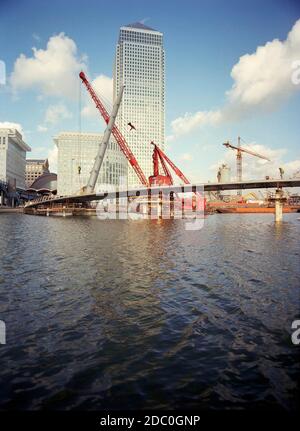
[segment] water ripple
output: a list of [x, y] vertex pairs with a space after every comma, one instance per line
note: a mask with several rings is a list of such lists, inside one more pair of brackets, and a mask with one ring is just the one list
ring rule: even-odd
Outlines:
[[207, 219], [203, 230], [195, 232], [185, 231], [183, 221], [146, 222], [102, 221], [91, 218], [46, 218], [4, 213], [0, 218], [0, 250], [1, 262], [0, 285], [0, 318], [7, 323], [7, 344], [0, 347], [0, 408], [12, 409], [187, 408], [278, 408], [292, 410], [296, 408], [297, 382], [300, 369], [297, 350], [290, 342], [290, 322], [300, 315], [299, 223], [295, 214], [287, 214], [281, 227], [274, 226], [272, 215], [212, 216]]

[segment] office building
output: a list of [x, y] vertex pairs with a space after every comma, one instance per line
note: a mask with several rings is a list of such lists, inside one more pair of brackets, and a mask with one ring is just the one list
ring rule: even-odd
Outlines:
[[[57, 146], [58, 150], [57, 181], [57, 195], [69, 195], [77, 193], [87, 184], [99, 146], [102, 140], [103, 134], [93, 133], [61, 132], [54, 140]], [[107, 148], [96, 186], [96, 190], [103, 190], [108, 186], [115, 186], [122, 185], [127, 182], [127, 160], [120, 150], [118, 145], [112, 137]]]
[[[147, 178], [153, 173], [152, 154], [153, 147], [149, 144], [152, 140], [163, 149], [165, 132], [165, 110], [164, 59], [163, 34], [141, 23], [135, 23], [120, 28], [119, 38], [116, 51], [114, 70], [114, 98], [123, 82], [125, 84], [125, 88], [117, 122], [131, 149], [138, 161]], [[128, 186], [138, 185], [139, 181], [130, 166], [128, 172]], [[135, 128], [128, 126], [129, 121]]]
[[10, 187], [13, 191], [17, 187], [25, 189], [25, 175], [26, 157], [26, 153], [32, 150], [23, 140], [21, 133], [15, 129], [7, 128], [0, 128], [0, 181], [3, 181], [9, 184]]

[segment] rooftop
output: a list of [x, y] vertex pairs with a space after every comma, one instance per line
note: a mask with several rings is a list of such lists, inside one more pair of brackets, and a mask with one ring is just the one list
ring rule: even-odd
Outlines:
[[136, 22], [134, 23], [123, 26], [126, 27], [133, 28], [137, 29], [153, 31], [158, 31], [140, 22]]
[[43, 159], [26, 159], [26, 162], [29, 163], [42, 163], [44, 164], [47, 159], [45, 158]]
[[57, 174], [48, 172], [49, 173], [45, 173], [36, 179], [32, 184], [29, 189], [31, 189], [37, 191], [43, 190], [52, 191], [57, 189]]
[[10, 128], [0, 128], [0, 132], [3, 134], [4, 133], [17, 145], [24, 151], [31, 151], [31, 149], [29, 145], [28, 145], [23, 141], [21, 133], [16, 129]]

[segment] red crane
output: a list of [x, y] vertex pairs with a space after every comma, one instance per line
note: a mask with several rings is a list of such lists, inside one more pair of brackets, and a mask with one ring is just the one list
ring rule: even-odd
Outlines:
[[[168, 168], [167, 163], [179, 178], [186, 184], [190, 184], [190, 182], [187, 178], [177, 166], [172, 162], [160, 148], [152, 141], [151, 144], [154, 145], [153, 158], [153, 168], [154, 174], [149, 179], [150, 186], [155, 185], [163, 186], [164, 185], [173, 185], [173, 179], [169, 169]], [[191, 203], [191, 209], [192, 207], [195, 211], [197, 208], [201, 210], [206, 208], [206, 200], [199, 192], [195, 192], [191, 199], [181, 199], [183, 207], [188, 207]], [[159, 174], [159, 163], [160, 163], [164, 173], [164, 175]]]
[[[130, 149], [124, 137], [121, 133], [116, 125], [114, 125], [112, 131], [113, 134], [122, 151], [133, 168], [137, 176], [142, 184], [147, 187], [154, 185], [173, 185], [173, 178], [167, 166], [167, 163], [179, 178], [186, 184], [190, 184], [190, 182], [179, 169], [154, 142], [150, 144], [154, 145], [153, 160], [154, 174], [150, 176], [148, 181], [137, 161]], [[97, 108], [107, 124], [108, 124], [110, 118], [108, 112], [90, 84], [83, 71], [81, 71], [79, 75], [81, 79], [95, 103], [96, 107]], [[159, 161], [163, 169], [164, 175], [159, 175]]]
[[[146, 188], [149, 184], [144, 174], [135, 157], [129, 147], [124, 137], [121, 133], [116, 125], [113, 126], [112, 132], [123, 153], [131, 165], [140, 181]], [[96, 107], [99, 111], [103, 118], [107, 125], [109, 121], [109, 115], [106, 109], [101, 101], [98, 97], [82, 70], [79, 75], [79, 76], [86, 87], [88, 91], [95, 103]]]
[[[167, 166], [167, 163], [179, 178], [186, 184], [190, 184], [190, 182], [181, 171], [166, 155], [154, 142], [151, 142], [152, 145], [154, 145], [153, 158], [153, 168], [154, 172], [153, 176], [149, 176], [149, 181], [150, 185], [173, 185], [173, 179], [171, 174]], [[161, 165], [164, 172], [164, 176], [159, 174], [159, 161]]]

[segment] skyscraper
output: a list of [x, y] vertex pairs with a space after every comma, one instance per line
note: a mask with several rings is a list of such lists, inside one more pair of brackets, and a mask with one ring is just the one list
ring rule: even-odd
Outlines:
[[[152, 175], [152, 147], [149, 142], [153, 141], [163, 149], [164, 145], [165, 125], [165, 108], [164, 63], [163, 34], [141, 23], [134, 23], [120, 28], [119, 39], [116, 50], [114, 73], [114, 95], [115, 97], [121, 84], [125, 83], [125, 88], [117, 122], [130, 147], [146, 176]], [[128, 185], [136, 185], [140, 182], [130, 166], [128, 172]], [[128, 123], [132, 124], [135, 128], [131, 128]]]

